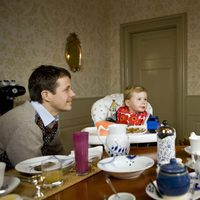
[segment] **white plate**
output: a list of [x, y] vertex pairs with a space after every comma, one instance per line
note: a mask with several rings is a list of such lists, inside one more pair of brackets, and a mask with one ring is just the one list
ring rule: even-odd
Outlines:
[[134, 125], [136, 126], [128, 126], [127, 129], [127, 133], [130, 134], [143, 134], [147, 132], [147, 127], [144, 125], [138, 126]]
[[20, 179], [16, 177], [6, 176], [5, 175], [4, 180], [3, 187], [6, 188], [4, 193], [1, 193], [1, 195], [5, 195], [11, 192], [19, 185], [20, 181]]
[[42, 156], [34, 158], [29, 159], [21, 162], [16, 165], [15, 168], [18, 171], [23, 173], [34, 174], [38, 174], [42, 172], [40, 171], [36, 170], [33, 168], [41, 164], [42, 162], [49, 159], [55, 159], [55, 157], [61, 160], [64, 168], [70, 165], [74, 162], [74, 158], [71, 156], [60, 155], [56, 155], [54, 156]]
[[98, 162], [97, 166], [102, 170], [113, 176], [117, 178], [124, 179], [130, 179], [138, 177], [143, 171], [153, 166], [154, 164], [154, 160], [148, 157], [142, 156], [137, 156], [135, 157], [131, 155], [127, 156], [124, 156], [110, 157], [103, 159], [102, 160]]
[[[154, 199], [157, 200], [161, 200], [165, 198], [160, 198], [157, 194], [155, 188], [153, 187], [151, 183], [149, 183], [146, 188], [145, 190], [148, 195], [149, 196]], [[196, 200], [200, 198], [200, 190], [198, 190], [194, 192], [192, 200]], [[186, 195], [185, 193], [186, 199], [190, 199], [191, 195], [191, 194], [189, 191]], [[193, 187], [194, 183], [194, 179], [191, 179], [190, 187]], [[174, 200], [178, 200], [180, 198], [181, 200], [181, 196], [177, 196], [173, 198]], [[189, 176], [194, 177], [195, 175], [195, 173], [193, 172], [189, 174], [191, 175]], [[157, 186], [156, 180], [154, 181], [153, 181], [156, 186]], [[172, 198], [172, 197], [170, 198], [171, 200]]]
[[189, 154], [191, 154], [191, 146], [187, 146], [184, 148], [185, 152], [187, 152]]
[[[129, 133], [127, 134], [129, 138], [129, 142], [132, 144], [133, 143], [146, 143], [157, 142], [157, 133], [152, 133], [146, 132], [144, 133]], [[81, 131], [85, 131], [89, 132], [89, 144], [93, 145], [97, 145], [102, 144], [103, 141], [105, 144], [106, 138], [106, 136], [99, 136], [97, 134], [97, 128], [95, 127], [88, 127], [86, 128], [85, 128]], [[98, 138], [100, 137], [100, 139]]]

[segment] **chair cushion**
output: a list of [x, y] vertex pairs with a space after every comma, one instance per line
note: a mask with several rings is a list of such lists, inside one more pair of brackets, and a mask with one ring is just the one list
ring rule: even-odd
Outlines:
[[96, 101], [93, 105], [91, 111], [91, 115], [94, 123], [96, 123], [98, 121], [102, 121], [106, 119], [107, 117], [111, 117], [112, 114], [122, 105], [123, 105], [123, 94], [119, 93], [114, 94], [110, 95], [109, 95]]

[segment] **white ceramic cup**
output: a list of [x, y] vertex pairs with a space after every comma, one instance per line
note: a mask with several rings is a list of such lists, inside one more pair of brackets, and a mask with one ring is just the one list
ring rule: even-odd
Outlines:
[[189, 139], [191, 147], [191, 153], [194, 154], [200, 155], [200, 135], [196, 135], [193, 131], [190, 135]]
[[121, 193], [117, 193], [120, 198], [117, 197], [116, 194], [111, 195], [108, 199], [109, 200], [136, 200], [136, 198], [133, 194], [124, 192], [119, 192]]
[[6, 165], [4, 162], [0, 162], [0, 188], [3, 186], [4, 178], [5, 171]]

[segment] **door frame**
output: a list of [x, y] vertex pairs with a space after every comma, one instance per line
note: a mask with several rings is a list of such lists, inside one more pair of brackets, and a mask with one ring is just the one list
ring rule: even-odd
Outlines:
[[186, 27], [187, 13], [182, 13], [180, 14], [163, 17], [145, 20], [133, 22], [134, 23], [122, 24], [120, 27], [120, 56], [121, 78], [121, 91], [123, 91], [126, 86], [130, 83], [131, 77], [130, 79], [131, 73], [131, 53], [132, 55], [131, 48], [131, 35], [135, 33], [145, 32], [170, 28], [172, 27], [176, 29], [177, 45], [177, 71], [178, 75], [177, 96], [178, 105], [177, 106], [177, 117], [178, 115], [177, 124], [178, 122], [177, 132], [178, 132], [177, 136], [178, 140], [183, 139], [184, 135], [185, 125], [185, 105], [187, 91], [186, 90], [186, 50]]

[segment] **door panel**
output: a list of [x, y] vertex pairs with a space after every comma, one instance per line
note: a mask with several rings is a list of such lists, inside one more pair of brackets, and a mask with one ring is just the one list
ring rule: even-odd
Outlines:
[[144, 86], [148, 91], [149, 100], [153, 107], [154, 115], [157, 115], [161, 121], [165, 119], [168, 120], [169, 124], [176, 128], [177, 124], [177, 103], [178, 99], [176, 97], [177, 80], [176, 57], [176, 28], [170, 28], [168, 29], [158, 30], [145, 32], [141, 33], [135, 33], [131, 35], [132, 42], [131, 49], [132, 76], [131, 84], [138, 84]]

